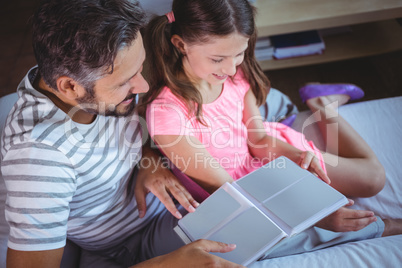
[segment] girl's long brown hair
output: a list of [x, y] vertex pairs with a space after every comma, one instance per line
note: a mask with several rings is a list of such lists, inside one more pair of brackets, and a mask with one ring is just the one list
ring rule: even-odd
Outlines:
[[144, 74], [150, 84], [150, 90], [141, 98], [140, 107], [140, 112], [144, 112], [147, 105], [155, 100], [165, 86], [171, 89], [172, 93], [185, 102], [190, 116], [195, 116], [202, 123], [202, 97], [198, 91], [185, 75], [182, 63], [183, 56], [177, 48], [169, 41], [174, 34], [179, 35], [187, 44], [201, 44], [216, 36], [226, 36], [233, 33], [239, 33], [249, 38], [248, 48], [245, 52], [244, 60], [239, 67], [243, 71], [245, 79], [249, 82], [251, 88], [257, 100], [257, 105], [261, 105], [265, 102], [270, 86], [270, 82], [261, 69], [254, 56], [254, 52], [257, 35], [254, 18], [256, 10], [247, 0], [174, 0], [172, 8], [175, 18], [175, 22], [169, 24], [166, 16], [158, 16], [153, 18], [145, 29], [144, 40], [147, 57], [144, 67]]

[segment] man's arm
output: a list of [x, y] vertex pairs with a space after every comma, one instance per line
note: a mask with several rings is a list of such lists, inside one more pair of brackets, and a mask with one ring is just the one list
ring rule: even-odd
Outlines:
[[219, 252], [224, 253], [229, 252], [235, 249], [235, 245], [230, 245], [223, 243], [206, 240], [198, 240], [168, 254], [157, 257], [131, 267], [132, 268], [147, 268], [162, 267], [160, 268], [169, 267], [182, 268], [193, 267], [206, 267], [239, 268], [244, 267], [244, 266], [233, 263], [211, 254], [208, 252]]
[[[169, 267], [224, 267], [230, 267], [239, 268], [244, 266], [236, 264], [230, 262], [209, 253], [210, 252], [219, 252], [223, 253], [231, 251], [236, 248], [234, 245], [230, 245], [223, 243], [206, 240], [198, 240], [179, 249], [171, 253], [154, 258], [134, 266], [133, 268]], [[42, 251], [21, 251], [13, 250], [9, 248], [7, 254], [7, 268], [49, 268], [60, 267], [62, 257], [64, 248]]]
[[60, 265], [64, 249], [65, 248], [54, 249], [56, 250], [34, 251], [19, 251], [8, 248], [7, 255], [7, 268], [22, 268], [20, 267], [28, 268], [48, 268], [60, 267]]

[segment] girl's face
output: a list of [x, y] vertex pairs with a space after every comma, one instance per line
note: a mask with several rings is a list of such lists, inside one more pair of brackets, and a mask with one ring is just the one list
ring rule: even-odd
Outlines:
[[189, 45], [183, 42], [182, 52], [186, 55], [183, 59], [184, 70], [191, 80], [195, 82], [200, 82], [205, 81], [212, 85], [222, 84], [229, 76], [233, 76], [236, 72], [237, 66], [241, 64], [244, 58], [245, 52], [248, 46], [248, 38], [237, 33], [234, 33], [224, 37], [211, 36], [209, 42], [200, 44], [193, 44]]

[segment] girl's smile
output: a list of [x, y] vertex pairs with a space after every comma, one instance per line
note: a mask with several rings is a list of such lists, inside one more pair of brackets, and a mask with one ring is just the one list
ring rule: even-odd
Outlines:
[[227, 75], [221, 75], [213, 74], [217, 79], [222, 80], [227, 80], [225, 79], [229, 76]]

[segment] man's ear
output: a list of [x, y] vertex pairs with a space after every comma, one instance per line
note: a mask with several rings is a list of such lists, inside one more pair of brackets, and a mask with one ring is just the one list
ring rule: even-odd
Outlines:
[[171, 37], [171, 41], [174, 46], [184, 55], [188, 54], [187, 53], [187, 45], [180, 36], [176, 35], [174, 35]]
[[57, 79], [56, 84], [57, 82], [58, 91], [67, 98], [73, 100], [77, 99], [85, 94], [85, 89], [77, 82], [73, 79], [69, 77], [65, 76], [62, 76]]

